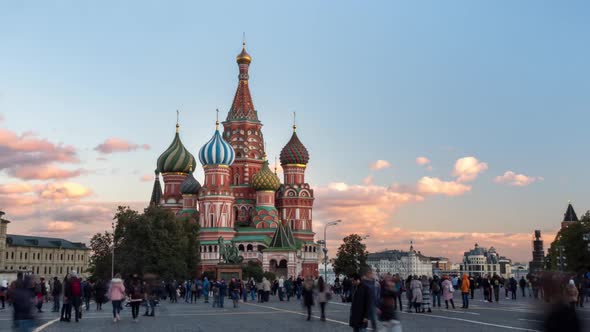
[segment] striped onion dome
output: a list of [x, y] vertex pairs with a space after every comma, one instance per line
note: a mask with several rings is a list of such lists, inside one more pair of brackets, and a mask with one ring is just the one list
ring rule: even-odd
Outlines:
[[157, 161], [157, 170], [162, 173], [176, 172], [187, 173], [193, 173], [191, 168], [196, 162], [194, 156], [185, 148], [179, 137], [178, 124], [175, 136], [171, 144], [160, 156]]
[[180, 191], [182, 194], [191, 195], [198, 195], [201, 188], [201, 184], [195, 179], [193, 175], [189, 173], [185, 180], [181, 183], [180, 187]]
[[277, 175], [270, 170], [268, 160], [265, 161], [261, 170], [253, 176], [251, 184], [253, 188], [257, 191], [261, 191], [268, 190], [275, 191], [279, 188], [281, 184], [279, 179]]
[[199, 154], [199, 160], [203, 166], [210, 165], [230, 165], [234, 162], [235, 156], [235, 152], [231, 145], [224, 140], [221, 135], [217, 127], [216, 130], [212, 138], [200, 149]]
[[294, 164], [302, 164], [306, 165], [309, 161], [309, 154], [306, 148], [301, 142], [298, 137], [294, 130], [292, 137], [282, 150], [280, 154], [280, 159], [281, 165]]

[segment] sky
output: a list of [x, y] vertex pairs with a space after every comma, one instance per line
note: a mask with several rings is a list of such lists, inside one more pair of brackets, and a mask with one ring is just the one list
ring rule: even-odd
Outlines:
[[[589, 122], [590, 46], [586, 41], [590, 31], [589, 4], [583, 1], [556, 2], [542, 1], [404, 1], [274, 2], [117, 1], [83, 2], [72, 1], [0, 2], [0, 207], [11, 221], [8, 233], [33, 234], [87, 242], [94, 233], [110, 229], [114, 209], [120, 204], [142, 209], [149, 200], [157, 156], [172, 142], [177, 108], [180, 112], [181, 138], [193, 155], [213, 135], [216, 107], [225, 117], [236, 89], [238, 69], [234, 59], [240, 50], [244, 32], [252, 60], [249, 83], [272, 160], [291, 136], [292, 112], [297, 112], [298, 135], [311, 153], [307, 179], [315, 190], [314, 229], [322, 235], [324, 223], [341, 218], [342, 224], [328, 229], [329, 254], [333, 254], [344, 236], [353, 233], [370, 236], [366, 241], [369, 250], [407, 249], [411, 240], [423, 254], [447, 256], [455, 262], [477, 242], [517, 261], [530, 261], [533, 230], [542, 229], [547, 246], [554, 236], [570, 199], [579, 215], [590, 208], [588, 138], [583, 125]], [[194, 174], [202, 182], [201, 167]]]

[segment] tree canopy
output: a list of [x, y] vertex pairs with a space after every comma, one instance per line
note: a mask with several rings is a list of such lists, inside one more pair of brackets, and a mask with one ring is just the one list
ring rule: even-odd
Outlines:
[[366, 245], [362, 243], [362, 239], [360, 235], [352, 234], [344, 238], [337, 252], [337, 256], [334, 262], [334, 271], [337, 275], [342, 274], [347, 276], [351, 276], [355, 273], [359, 273], [362, 268], [368, 267], [367, 262], [368, 253], [366, 249]]
[[[141, 214], [127, 207], [119, 207], [115, 215], [116, 225], [114, 233], [115, 273], [119, 272], [124, 276], [136, 273], [141, 275], [147, 273], [153, 273], [164, 279], [173, 278], [182, 279], [195, 276], [199, 257], [198, 250], [198, 224], [186, 218], [177, 219], [173, 212], [159, 207], [149, 207]], [[95, 278], [107, 279], [111, 277], [111, 260], [113, 241], [113, 234], [107, 232], [103, 234], [97, 233], [92, 239], [90, 244], [92, 251], [90, 271]]]
[[574, 222], [566, 228], [559, 231], [549, 249], [548, 252], [551, 270], [559, 270], [559, 252], [558, 247], [563, 246], [563, 252], [566, 264], [564, 270], [567, 271], [579, 273], [590, 270], [590, 252], [588, 249], [588, 241], [584, 241], [583, 235], [590, 233], [590, 210], [581, 217], [580, 222]]

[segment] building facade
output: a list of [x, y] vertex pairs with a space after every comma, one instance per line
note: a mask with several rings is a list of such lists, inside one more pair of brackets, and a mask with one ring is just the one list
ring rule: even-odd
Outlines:
[[372, 267], [372, 269], [380, 275], [387, 274], [398, 274], [405, 278], [410, 275], [416, 275], [420, 276], [425, 275], [429, 277], [433, 276], [433, 267], [430, 257], [425, 256], [414, 250], [413, 246], [411, 246], [409, 251], [390, 250], [374, 253], [369, 253], [367, 260], [367, 264]]
[[499, 256], [494, 247], [487, 249], [480, 247], [476, 242], [474, 248], [464, 253], [463, 261], [460, 266], [461, 273], [465, 273], [471, 276], [483, 276], [496, 274], [503, 277], [508, 278], [511, 276], [510, 260], [502, 256]]
[[71, 242], [63, 239], [20, 235], [7, 234], [7, 226], [9, 221], [1, 218], [5, 213], [0, 211], [0, 218], [2, 221], [0, 225], [0, 269], [6, 272], [22, 272], [27, 274], [32, 273], [47, 279], [57, 276], [61, 278], [68, 272], [75, 271], [81, 275], [86, 275], [89, 266], [90, 250], [84, 243]]
[[[188, 217], [199, 223], [201, 230], [199, 237], [201, 262], [198, 268], [200, 272], [214, 269], [220, 260], [219, 247], [220, 239], [237, 247], [245, 261], [255, 261], [261, 264], [264, 270], [290, 276], [317, 276], [320, 251], [314, 240], [315, 234], [312, 229], [313, 189], [305, 180], [305, 174], [309, 160], [309, 153], [297, 136], [295, 123], [291, 138], [280, 153], [280, 160], [284, 175], [283, 182], [270, 168], [265, 149], [262, 123], [254, 106], [249, 87], [249, 69], [252, 59], [243, 45], [242, 51], [236, 58], [238, 66], [238, 86], [231, 106], [226, 118], [222, 123], [223, 133], [218, 120], [212, 138], [199, 150], [198, 157], [204, 171], [204, 181], [202, 185], [192, 176], [196, 166], [196, 159], [184, 146], [180, 138], [178, 123], [173, 141], [158, 159], [154, 184], [150, 204], [164, 207], [176, 213], [178, 217]], [[160, 174], [164, 180], [163, 192], [160, 183]]]

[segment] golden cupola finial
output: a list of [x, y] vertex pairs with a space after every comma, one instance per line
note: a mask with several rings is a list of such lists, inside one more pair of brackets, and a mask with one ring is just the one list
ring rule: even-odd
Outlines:
[[244, 32], [243, 43], [243, 47], [241, 52], [236, 58], [237, 63], [240, 64], [250, 64], [252, 60], [251, 56], [248, 54], [246, 50], [245, 34]]

